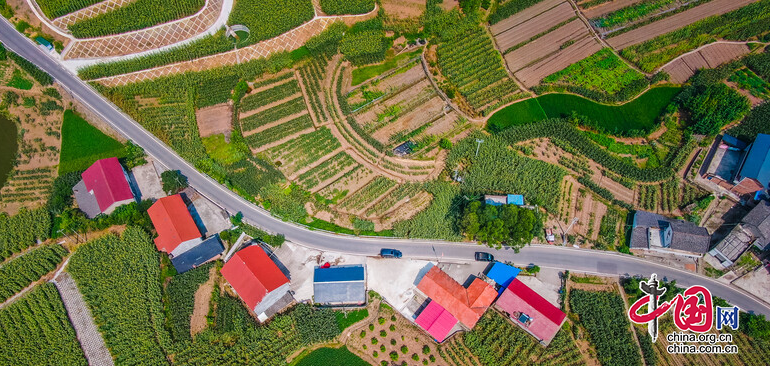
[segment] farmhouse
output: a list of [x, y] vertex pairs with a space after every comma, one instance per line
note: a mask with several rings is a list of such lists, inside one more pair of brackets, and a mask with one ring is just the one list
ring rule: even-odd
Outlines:
[[496, 307], [505, 314], [516, 324], [539, 340], [544, 345], [548, 345], [555, 336], [566, 319], [566, 314], [557, 307], [549, 302], [536, 292], [517, 279], [514, 279], [502, 293], [496, 303]]
[[82, 179], [73, 188], [75, 199], [81, 211], [83, 211], [88, 218], [93, 218], [101, 213], [108, 214], [112, 212], [118, 207], [135, 201], [134, 194], [129, 186], [127, 174], [116, 157], [98, 160], [81, 174]]
[[733, 265], [744, 252], [753, 244], [761, 250], [767, 249], [770, 244], [770, 201], [762, 200], [743, 219], [740, 224], [736, 225], [726, 237], [713, 249], [709, 253], [721, 262], [722, 266], [727, 267]]
[[366, 280], [365, 269], [363, 265], [343, 265], [345, 266], [316, 267], [314, 271], [314, 280], [313, 284], [314, 296], [314, 302], [324, 306], [362, 306], [366, 304]]
[[201, 235], [181, 196], [178, 194], [170, 196], [164, 197], [155, 202], [148, 210], [148, 213], [158, 234], [154, 241], [156, 246], [159, 251], [167, 253], [171, 256], [174, 257], [184, 252], [201, 243]]
[[218, 235], [214, 235], [201, 242], [201, 243], [190, 249], [178, 255], [171, 258], [172, 263], [177, 272], [182, 273], [197, 267], [201, 265], [218, 259], [224, 251], [224, 247], [221, 242]]
[[739, 196], [753, 194], [758, 191], [770, 188], [770, 135], [759, 134], [753, 144], [748, 144], [728, 135], [719, 136], [711, 148], [701, 170], [701, 175], [720, 187]]
[[636, 211], [633, 221], [630, 248], [631, 249], [657, 251], [692, 257], [699, 257], [708, 251], [710, 244], [710, 235], [706, 229], [687, 221], [672, 219], [654, 213], [643, 211]]
[[444, 309], [467, 328], [472, 329], [497, 296], [497, 292], [490, 284], [479, 278], [474, 279], [467, 289], [440, 269], [434, 266], [426, 273], [417, 285], [417, 289]]
[[523, 195], [510, 194], [506, 195], [484, 195], [484, 200], [485, 204], [497, 206], [501, 206], [507, 204], [513, 204], [519, 206], [523, 206], [524, 202]]
[[260, 322], [264, 322], [293, 302], [293, 298], [289, 291], [290, 287], [289, 280], [268, 255], [259, 245], [251, 245], [235, 253], [232, 258], [225, 263], [221, 270], [222, 275], [237, 295], [245, 302], [246, 306], [256, 314]]

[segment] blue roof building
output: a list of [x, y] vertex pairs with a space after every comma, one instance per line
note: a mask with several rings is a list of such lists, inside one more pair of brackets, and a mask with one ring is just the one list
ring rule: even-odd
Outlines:
[[736, 180], [738, 182], [746, 178], [756, 179], [765, 189], [770, 188], [770, 135], [764, 134], [758, 134], [756, 140], [750, 145], [749, 150], [739, 170]]
[[507, 203], [509, 204], [513, 204], [519, 206], [523, 206], [524, 204], [524, 200], [523, 195], [509, 194], [507, 196]]
[[511, 204], [519, 206], [524, 206], [524, 200], [523, 195], [511, 194], [505, 195], [484, 195], [484, 200], [485, 204], [496, 206], [501, 206], [507, 204]]
[[180, 254], [171, 258], [171, 261], [178, 273], [183, 273], [215, 259], [224, 252], [224, 248], [217, 235], [213, 235], [199, 244]]
[[486, 276], [494, 281], [499, 285], [499, 293], [502, 293], [508, 286], [517, 276], [521, 270], [518, 268], [502, 263], [498, 262], [494, 262], [486, 274]]
[[334, 266], [326, 268], [317, 267], [314, 271], [314, 302], [318, 304], [329, 306], [357, 306], [366, 304], [366, 275], [364, 265], [347, 265], [345, 266]]

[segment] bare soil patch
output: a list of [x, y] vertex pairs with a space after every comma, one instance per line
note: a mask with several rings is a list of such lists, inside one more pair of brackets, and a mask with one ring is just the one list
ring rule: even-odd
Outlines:
[[671, 32], [677, 29], [684, 27], [704, 18], [715, 15], [720, 15], [742, 7], [756, 1], [754, 0], [714, 0], [707, 3], [695, 7], [653, 23], [640, 27], [630, 31], [608, 39], [607, 43], [614, 48], [618, 50], [652, 39], [660, 35]]
[[226, 136], [230, 134], [233, 109], [229, 103], [225, 103], [199, 109], [196, 112], [196, 117], [201, 137], [206, 137], [218, 134], [225, 134]]
[[217, 277], [217, 272], [216, 267], [212, 266], [209, 273], [209, 279], [198, 288], [194, 296], [194, 305], [193, 312], [191, 316], [190, 331], [193, 336], [203, 330], [207, 325], [207, 317], [209, 310], [210, 302]]
[[528, 20], [494, 36], [499, 48], [504, 51], [513, 46], [526, 41], [537, 35], [546, 31], [552, 27], [576, 15], [571, 5], [567, 2], [563, 2], [555, 7]]
[[426, 0], [382, 0], [382, 6], [386, 14], [397, 19], [417, 18], [423, 14], [426, 7]]
[[685, 83], [700, 68], [714, 68], [720, 65], [741, 57], [749, 53], [750, 49], [744, 44], [720, 43], [713, 43], [702, 48], [695, 52], [684, 55], [663, 67], [663, 71], [666, 71], [670, 76], [670, 80], [675, 83]]
[[616, 0], [597, 5], [589, 8], [585, 8], [584, 6], [585, 0], [577, 5], [582, 9], [583, 15], [587, 18], [595, 18], [634, 4], [644, 1], [645, 0]]
[[521, 47], [505, 56], [506, 61], [510, 69], [515, 72], [525, 67], [536, 60], [546, 57], [555, 52], [559, 51], [562, 45], [566, 42], [580, 39], [588, 35], [589, 30], [581, 20], [577, 19]]
[[407, 133], [416, 129], [433, 119], [443, 111], [446, 105], [443, 100], [437, 95], [406, 114], [382, 128], [374, 132], [372, 136], [383, 144], [389, 144], [390, 137], [400, 132], [405, 132]]

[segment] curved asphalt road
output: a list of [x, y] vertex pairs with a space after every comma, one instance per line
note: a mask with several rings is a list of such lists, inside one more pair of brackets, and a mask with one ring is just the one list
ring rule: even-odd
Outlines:
[[[147, 153], [170, 169], [180, 170], [196, 189], [231, 212], [242, 212], [246, 221], [273, 233], [283, 233], [287, 239], [298, 244], [322, 250], [362, 255], [376, 255], [382, 247], [397, 248], [403, 252], [404, 257], [432, 260], [459, 261], [469, 261], [480, 247], [473, 244], [401, 239], [367, 238], [339, 235], [316, 231], [277, 219], [264, 210], [252, 204], [197, 170], [84, 82], [65, 69], [29, 39], [19, 34], [4, 17], [0, 23], [0, 41], [8, 48], [34, 63], [54, 77], [61, 85], [121, 134], [144, 148]], [[730, 285], [719, 282], [707, 277], [642, 260], [635, 257], [618, 253], [545, 245], [533, 245], [523, 249], [517, 254], [510, 250], [498, 250], [494, 254], [498, 260], [514, 262], [518, 265], [536, 264], [540, 266], [581, 272], [612, 275], [636, 275], [647, 276], [656, 272], [660, 278], [675, 279], [680, 286], [703, 285], [710, 289], [713, 295], [723, 298], [745, 310], [764, 314], [770, 317], [770, 306], [747, 292]]]

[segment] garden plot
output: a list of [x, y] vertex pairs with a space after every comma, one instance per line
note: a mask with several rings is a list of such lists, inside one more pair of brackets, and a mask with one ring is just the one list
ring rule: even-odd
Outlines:
[[230, 135], [232, 116], [233, 110], [231, 105], [226, 103], [203, 108], [196, 110], [196, 118], [198, 125], [199, 132], [201, 137], [206, 137], [218, 134]]
[[372, 170], [362, 165], [357, 165], [354, 169], [350, 170], [338, 179], [328, 185], [317, 191], [317, 193], [326, 199], [331, 200], [344, 198], [349, 192], [354, 192], [369, 183], [376, 175]]
[[289, 176], [302, 169], [318, 161], [323, 157], [334, 152], [341, 147], [340, 143], [332, 134], [328, 128], [322, 128], [313, 132], [305, 134], [281, 144], [267, 149], [264, 153], [285, 175]]
[[647, 0], [647, 1], [630, 4], [627, 6], [595, 16], [590, 17], [590, 23], [603, 38], [608, 38], [621, 33], [633, 30], [635, 27], [642, 26], [655, 20], [659, 20], [702, 4], [712, 0]]
[[429, 83], [423, 69], [419, 63], [414, 63], [405, 66], [392, 74], [376, 81], [370, 82], [350, 91], [346, 97], [346, 100], [351, 110], [356, 111], [366, 106], [370, 103], [380, 98], [386, 98], [391, 94], [400, 92], [411, 88], [415, 85], [421, 83]]
[[564, 0], [544, 0], [546, 1], [541, 1], [521, 11], [516, 13], [509, 17], [492, 25], [490, 28], [491, 33], [495, 35], [499, 34], [518, 25], [527, 21], [532, 18], [557, 6], [564, 2]]
[[422, 190], [421, 192], [412, 197], [407, 200], [403, 200], [403, 203], [397, 204], [382, 217], [375, 220], [376, 230], [391, 229], [396, 222], [398, 222], [410, 219], [427, 208], [430, 204], [433, 198], [431, 194]]
[[[540, 14], [501, 32], [493, 34], [500, 50], [504, 52], [516, 46], [527, 42], [557, 25], [576, 17], [575, 11], [569, 3], [565, 1], [554, 7]], [[491, 27], [494, 29], [500, 24]]]
[[741, 44], [716, 43], [708, 45], [697, 51], [683, 56], [663, 67], [662, 70], [666, 72], [670, 75], [670, 81], [676, 83], [685, 83], [699, 68], [714, 68], [720, 65], [748, 54], [750, 50], [746, 45]]
[[355, 214], [360, 214], [384, 197], [392, 190], [396, 188], [397, 184], [396, 182], [385, 177], [378, 176], [363, 187], [349, 195], [340, 203], [336, 207], [336, 209], [345, 212]]
[[[432, 87], [430, 81], [426, 79], [422, 80], [400, 91], [369, 105], [364, 109], [355, 114], [355, 120], [360, 125], [368, 132], [372, 132], [385, 125], [393, 119], [403, 112], [405, 113], [414, 108], [421, 103], [431, 98], [436, 92]], [[404, 110], [406, 108], [410, 109]]]
[[668, 33], [696, 22], [697, 21], [711, 16], [724, 14], [742, 7], [756, 1], [754, 0], [712, 0], [712, 1], [652, 23], [608, 39], [607, 42], [614, 48], [619, 50], [637, 44], [650, 40], [662, 34]]
[[315, 192], [320, 189], [343, 177], [346, 174], [360, 166], [350, 155], [343, 151], [337, 154], [306, 171], [300, 174], [297, 178], [298, 183], [311, 192]]
[[563, 45], [570, 43], [575, 43], [580, 40], [589, 36], [589, 30], [581, 20], [577, 19], [505, 55], [505, 59], [509, 67], [514, 73], [531, 64], [552, 54], [556, 53], [565, 48]]
[[578, 5], [586, 18], [593, 18], [598, 17], [641, 2], [646, 0], [614, 0], [600, 3], [596, 5], [591, 4], [596, 2], [590, 0], [578, 1]]
[[300, 79], [303, 85], [304, 94], [306, 95], [315, 119], [318, 124], [322, 124], [330, 118], [331, 118], [329, 108], [330, 106], [326, 104], [323, 86], [327, 84], [325, 82], [327, 75], [327, 68], [330, 61], [324, 56], [313, 57], [313, 58], [297, 70]]
[[601, 46], [593, 37], [587, 36], [586, 37], [574, 43], [535, 63], [517, 71], [513, 74], [526, 86], [531, 87], [538, 84], [545, 77], [563, 69], [601, 50]]

